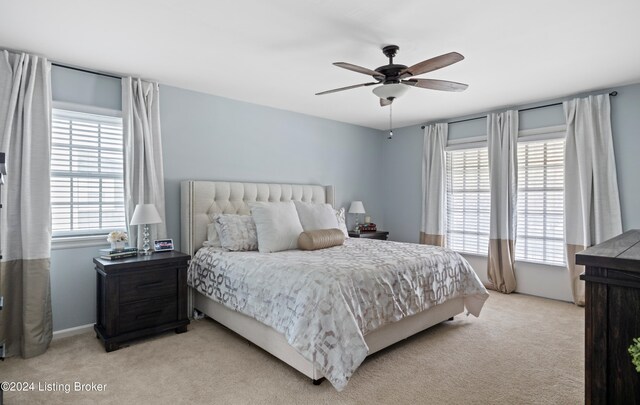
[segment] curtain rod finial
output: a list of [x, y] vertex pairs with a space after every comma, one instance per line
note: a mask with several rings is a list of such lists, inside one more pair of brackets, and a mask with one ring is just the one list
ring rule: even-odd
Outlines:
[[617, 91], [613, 91], [609, 93], [610, 96], [614, 96], [614, 97], [618, 95], [618, 92]]

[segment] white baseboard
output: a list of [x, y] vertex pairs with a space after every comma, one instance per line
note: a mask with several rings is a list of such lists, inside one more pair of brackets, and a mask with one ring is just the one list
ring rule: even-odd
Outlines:
[[93, 330], [93, 324], [86, 324], [88, 325], [83, 325], [53, 332], [53, 341], [58, 339], [86, 333]]

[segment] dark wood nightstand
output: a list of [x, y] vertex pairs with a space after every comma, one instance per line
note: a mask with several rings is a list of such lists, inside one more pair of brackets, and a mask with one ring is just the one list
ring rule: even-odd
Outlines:
[[389, 232], [385, 231], [366, 232], [356, 233], [352, 231], [349, 231], [349, 236], [353, 238], [367, 238], [372, 239], [387, 240]]
[[122, 342], [172, 329], [177, 333], [186, 332], [189, 321], [187, 311], [187, 269], [190, 256], [179, 252], [158, 252], [148, 256], [139, 256], [111, 261], [98, 258], [93, 260], [97, 274], [97, 323], [93, 326], [97, 337], [103, 341], [107, 352], [117, 350]]

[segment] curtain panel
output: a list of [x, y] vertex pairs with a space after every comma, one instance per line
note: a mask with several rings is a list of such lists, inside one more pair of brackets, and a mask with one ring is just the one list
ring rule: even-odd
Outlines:
[[488, 277], [497, 291], [504, 293], [511, 293], [516, 289], [515, 266], [515, 247], [517, 220], [517, 189], [518, 185], [517, 176], [518, 164], [517, 160], [518, 112], [512, 110], [501, 113], [492, 113], [487, 116], [487, 137], [489, 164], [491, 197], [490, 230], [488, 261]]
[[20, 355], [27, 358], [45, 353], [52, 338], [52, 318], [50, 284], [51, 211], [50, 184], [50, 161], [51, 99], [50, 64], [45, 57], [0, 51], [0, 151], [6, 153], [7, 182], [2, 187], [2, 208], [0, 212], [0, 242], [2, 253], [0, 264], [0, 295], [4, 296], [4, 308], [0, 313], [0, 342], [5, 341], [7, 356]]
[[448, 123], [439, 123], [426, 126], [424, 132], [422, 171], [422, 217], [420, 233], [420, 243], [440, 246], [444, 246], [446, 231], [446, 157], [445, 150], [448, 134]]
[[565, 235], [567, 265], [571, 284], [574, 302], [582, 307], [585, 302], [585, 283], [578, 278], [584, 270], [583, 266], [575, 265], [575, 254], [591, 246], [605, 241], [622, 233], [622, 223], [614, 152], [610, 116], [610, 101], [608, 93], [582, 98], [577, 98], [563, 103], [567, 127], [566, 131], [564, 205]]
[[[144, 81], [138, 78], [127, 77], [122, 79], [123, 134], [125, 147], [124, 163], [125, 211], [128, 228], [137, 204], [155, 204], [163, 223], [150, 225], [150, 240], [166, 238], [166, 223], [162, 148], [161, 137], [159, 87], [158, 83]], [[137, 226], [137, 232], [132, 232], [129, 228], [129, 241], [131, 246], [142, 247], [143, 233], [143, 226]]]

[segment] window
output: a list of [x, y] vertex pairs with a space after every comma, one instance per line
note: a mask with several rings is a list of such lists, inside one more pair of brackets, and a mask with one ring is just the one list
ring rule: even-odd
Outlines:
[[518, 204], [517, 208], [518, 224], [516, 246], [516, 259], [526, 261], [563, 266], [565, 264], [563, 235], [564, 231], [563, 216], [564, 162], [563, 152], [564, 148], [564, 138], [533, 142], [520, 141], [518, 145]]
[[52, 115], [51, 181], [52, 221], [53, 237], [105, 234], [112, 230], [125, 228], [123, 181], [123, 135], [121, 118], [53, 108]]
[[490, 210], [490, 199], [488, 153], [487, 147], [479, 148], [454, 150], [447, 153], [447, 230], [446, 241], [449, 248], [466, 253], [487, 255], [488, 249]]

